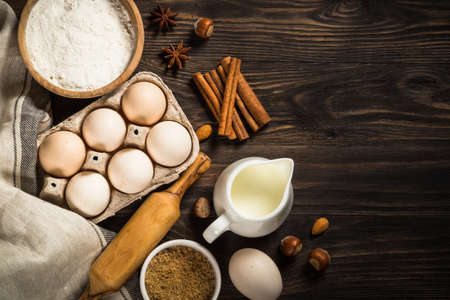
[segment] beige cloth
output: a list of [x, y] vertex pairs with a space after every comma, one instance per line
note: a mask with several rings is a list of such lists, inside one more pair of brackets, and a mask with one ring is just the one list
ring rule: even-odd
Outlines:
[[[92, 223], [74, 213], [41, 200], [34, 196], [37, 192], [36, 175], [36, 137], [38, 130], [47, 128], [51, 119], [45, 109], [49, 107], [49, 95], [33, 81], [25, 68], [18, 52], [16, 40], [17, 19], [11, 8], [4, 2], [0, 0], [0, 299], [23, 300], [37, 299], [41, 300], [70, 299], [78, 299], [87, 284], [89, 268], [93, 260], [112, 237], [111, 233], [101, 229]], [[119, 292], [109, 296], [104, 299], [136, 299], [140, 297], [136, 292], [136, 278], [128, 283], [133, 289], [122, 288]]]

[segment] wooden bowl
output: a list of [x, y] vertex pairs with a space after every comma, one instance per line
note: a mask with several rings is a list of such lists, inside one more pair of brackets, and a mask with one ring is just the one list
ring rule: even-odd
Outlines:
[[142, 54], [144, 43], [144, 31], [142, 19], [139, 11], [133, 0], [120, 0], [120, 1], [128, 12], [136, 34], [136, 43], [134, 52], [128, 65], [121, 75], [109, 84], [95, 90], [81, 91], [66, 90], [53, 84], [47, 80], [39, 73], [35, 69], [28, 54], [26, 43], [26, 26], [31, 11], [33, 7], [38, 0], [28, 0], [22, 12], [18, 29], [18, 44], [20, 53], [26, 67], [36, 81], [42, 86], [54, 93], [69, 98], [91, 98], [100, 96], [112, 91], [128, 79], [132, 74], [139, 63]]

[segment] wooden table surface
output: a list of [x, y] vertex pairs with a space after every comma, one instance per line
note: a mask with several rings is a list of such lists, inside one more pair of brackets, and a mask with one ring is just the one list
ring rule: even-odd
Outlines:
[[[191, 80], [193, 72], [210, 70], [227, 54], [243, 59], [242, 71], [272, 117], [270, 125], [243, 144], [213, 138], [201, 144], [201, 149], [213, 159], [212, 168], [187, 193], [182, 203], [182, 217], [164, 240], [187, 238], [204, 243], [200, 234], [215, 217], [202, 221], [192, 216], [193, 202], [200, 196], [212, 197], [213, 185], [219, 173], [229, 164], [238, 159], [256, 155], [270, 158], [289, 157], [295, 160], [294, 188], [295, 202], [287, 221], [273, 234], [259, 239], [246, 239], [229, 232], [208, 246], [219, 262], [224, 277], [220, 299], [238, 299], [242, 298], [229, 279], [227, 267], [230, 256], [239, 248], [250, 247], [262, 250], [274, 259], [281, 271], [284, 285], [282, 299], [332, 298], [359, 299], [369, 298], [444, 299], [450, 296], [450, 2], [427, 0], [381, 1], [257, 0], [237, 1], [187, 0], [160, 1], [163, 6], [169, 5], [178, 13], [177, 26], [168, 34], [155, 34], [149, 22], [150, 11], [157, 5], [151, 0], [136, 1], [143, 17], [146, 30], [144, 54], [137, 71], [151, 71], [159, 74], [172, 90], [195, 128], [212, 120]], [[180, 72], [166, 70], [159, 49], [180, 40], [191, 46], [191, 59]], [[89, 103], [85, 100], [67, 100], [53, 95], [53, 110], [57, 123]], [[332, 265], [322, 274], [313, 271], [307, 264], [308, 253], [316, 247], [327, 249], [332, 257]], [[292, 233], [303, 239], [303, 250], [296, 258], [284, 259], [278, 249], [280, 239]], [[213, 18], [216, 25], [212, 39], [200, 42], [192, 34], [193, 23], [200, 16]], [[137, 202], [100, 224], [117, 232], [142, 202]], [[330, 219], [331, 227], [324, 235], [312, 239], [310, 232], [314, 220], [322, 215]], [[24, 0], [9, 0], [16, 11], [20, 13]]]

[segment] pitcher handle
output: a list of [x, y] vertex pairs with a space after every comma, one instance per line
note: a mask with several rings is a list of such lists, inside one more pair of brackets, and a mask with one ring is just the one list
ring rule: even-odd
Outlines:
[[217, 218], [213, 223], [211, 223], [203, 233], [203, 236], [205, 240], [209, 243], [211, 243], [222, 234], [229, 229], [229, 226], [231, 223], [230, 219], [225, 215], [227, 214], [223, 214]]

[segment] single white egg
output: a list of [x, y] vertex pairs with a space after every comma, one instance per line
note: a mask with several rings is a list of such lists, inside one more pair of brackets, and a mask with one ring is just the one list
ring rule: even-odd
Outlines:
[[150, 131], [147, 136], [146, 143], [146, 149], [149, 154], [156, 163], [169, 167], [173, 167], [181, 164], [186, 160], [191, 152], [192, 146], [192, 142], [191, 137], [187, 129], [179, 123], [172, 121], [164, 121], [155, 125]]
[[275, 300], [280, 296], [282, 289], [282, 280], [280, 272], [278, 268], [271, 258], [263, 252], [259, 250], [250, 248], [245, 248], [237, 251], [233, 254], [229, 262], [229, 275], [234, 286], [245, 296], [253, 300]]
[[97, 151], [108, 152], [116, 150], [123, 142], [126, 132], [126, 124], [124, 120], [118, 112], [109, 108], [100, 108], [89, 113], [85, 119], [82, 126], [82, 135], [88, 146]]
[[86, 148], [82, 139], [75, 133], [68, 131], [58, 131], [48, 135], [40, 145], [38, 154], [40, 163], [45, 172], [53, 176], [60, 177], [69, 177], [76, 173], [81, 167], [84, 162], [86, 154]]
[[91, 171], [82, 171], [71, 178], [67, 185], [65, 193], [66, 201], [70, 209], [85, 217], [93, 217], [98, 215], [103, 212], [109, 203], [110, 197], [110, 188], [108, 182], [101, 174]]
[[114, 154], [110, 160], [108, 165], [107, 172], [109, 180], [113, 187], [122, 192], [128, 194], [141, 192], [141, 191], [150, 186], [153, 176], [154, 171], [153, 169], [153, 165], [150, 159], [143, 151], [132, 148], [125, 148]]
[[135, 83], [129, 86], [122, 97], [122, 104], [121, 102], [122, 109], [126, 117], [130, 122], [142, 125], [151, 125], [159, 121], [164, 114], [167, 106], [166, 96], [159, 86], [153, 83], [144, 81]]

